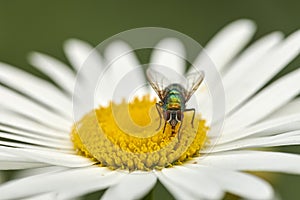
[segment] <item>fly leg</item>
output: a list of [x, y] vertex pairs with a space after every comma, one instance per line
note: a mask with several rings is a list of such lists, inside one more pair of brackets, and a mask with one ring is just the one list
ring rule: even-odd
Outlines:
[[167, 122], [165, 122], [163, 130], [163, 134], [165, 131], [165, 130]]
[[155, 130], [158, 131], [160, 129], [161, 125], [162, 118], [161, 107], [161, 103], [156, 103], [156, 107], [157, 111], [159, 114], [160, 120], [159, 121], [159, 125], [157, 129]]
[[191, 108], [189, 109], [185, 109], [184, 112], [194, 111], [193, 112], [193, 114], [191, 122], [192, 128], [194, 128], [194, 124], [193, 126], [194, 122], [195, 112], [195, 108]]
[[182, 126], [182, 122], [181, 121], [178, 129], [178, 139], [180, 139], [180, 131]]

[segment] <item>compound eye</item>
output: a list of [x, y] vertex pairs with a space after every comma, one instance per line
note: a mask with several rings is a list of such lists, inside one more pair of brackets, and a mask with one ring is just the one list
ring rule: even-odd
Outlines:
[[181, 111], [177, 111], [177, 118], [180, 122], [182, 120], [182, 116]]
[[167, 122], [170, 118], [170, 111], [165, 111], [164, 113], [164, 117]]

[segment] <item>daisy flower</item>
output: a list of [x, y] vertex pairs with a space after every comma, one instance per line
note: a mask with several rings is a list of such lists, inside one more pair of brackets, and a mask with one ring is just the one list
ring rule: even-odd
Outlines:
[[[106, 44], [103, 54], [93, 50], [92, 46], [85, 42], [73, 38], [65, 43], [64, 50], [72, 68], [57, 59], [41, 53], [32, 53], [29, 58], [30, 64], [49, 77], [50, 82], [4, 63], [0, 63], [0, 111], [0, 148], [1, 170], [18, 170], [14, 177], [0, 185], [1, 199], [72, 199], [92, 192], [106, 189], [101, 199], [141, 199], [160, 181], [176, 199], [222, 199], [226, 193], [231, 193], [247, 199], [274, 199], [274, 192], [270, 184], [249, 172], [261, 171], [300, 174], [300, 155], [273, 151], [263, 148], [292, 145], [300, 145], [300, 100], [297, 96], [300, 90], [300, 70], [295, 70], [269, 84], [271, 79], [300, 53], [300, 34], [299, 30], [284, 38], [281, 32], [271, 33], [259, 39], [244, 49], [255, 32], [255, 25], [250, 20], [238, 20], [226, 26], [214, 36], [192, 63], [196, 68], [214, 63], [220, 75], [225, 101], [222, 100], [222, 91], [216, 95], [217, 87], [211, 85], [209, 72], [205, 71], [205, 82], [193, 96], [187, 106], [200, 105], [192, 127], [192, 113], [185, 112], [180, 137], [174, 136], [169, 125], [156, 131], [159, 124], [159, 116], [154, 106], [158, 100], [154, 92], [146, 83], [143, 66], [139, 63], [128, 43], [119, 40]], [[179, 55], [185, 55], [185, 48], [178, 38], [166, 38], [158, 42], [151, 55], [150, 67], [161, 66], [170, 67], [169, 71], [162, 72], [169, 78], [173, 72], [179, 75], [189, 74], [195, 68], [185, 69], [185, 62]], [[222, 113], [226, 119], [221, 130], [222, 120]], [[90, 94], [94, 95], [95, 102], [90, 100]], [[93, 84], [98, 80], [98, 88]], [[124, 96], [130, 99], [125, 102]], [[105, 71], [103, 66], [109, 66]]]

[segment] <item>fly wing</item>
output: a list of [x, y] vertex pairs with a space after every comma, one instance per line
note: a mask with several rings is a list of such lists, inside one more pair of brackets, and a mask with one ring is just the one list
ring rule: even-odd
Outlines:
[[196, 90], [197, 90], [204, 79], [204, 72], [202, 71], [196, 71], [198, 72], [191, 73], [186, 76], [187, 84], [185, 97], [186, 103], [189, 100]]
[[166, 86], [168, 86], [170, 82], [164, 75], [157, 71], [153, 69], [149, 68], [148, 69], [146, 73], [147, 77], [147, 78], [151, 86], [157, 94], [162, 101], [165, 97], [165, 90]]

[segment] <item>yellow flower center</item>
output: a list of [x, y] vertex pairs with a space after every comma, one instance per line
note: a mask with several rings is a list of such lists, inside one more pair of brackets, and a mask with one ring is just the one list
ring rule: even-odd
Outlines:
[[167, 123], [164, 133], [163, 128], [165, 122], [163, 118], [161, 125], [158, 131], [160, 118], [155, 106], [156, 100], [151, 100], [149, 96], [144, 96], [142, 99], [136, 98], [130, 103], [124, 102], [117, 104], [111, 102], [109, 106], [96, 109], [87, 114], [78, 122], [74, 126], [71, 133], [72, 139], [74, 146], [78, 153], [91, 159], [97, 162], [102, 166], [108, 167], [112, 169], [143, 170], [161, 169], [167, 167], [180, 164], [185, 161], [199, 155], [199, 151], [203, 146], [206, 140], [206, 135], [208, 128], [205, 124], [205, 120], [202, 120], [200, 116], [195, 116], [194, 126], [191, 125], [192, 113], [188, 112], [184, 113], [184, 119], [178, 135], [180, 123], [177, 124], [175, 133], [172, 134], [172, 127]]

